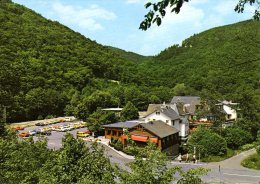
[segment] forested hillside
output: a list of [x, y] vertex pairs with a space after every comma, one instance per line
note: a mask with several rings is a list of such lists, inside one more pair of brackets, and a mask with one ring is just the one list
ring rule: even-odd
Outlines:
[[[183, 41], [182, 45], [175, 45], [166, 49], [156, 56], [152, 62], [145, 62], [141, 65], [148, 70], [141, 70], [146, 71], [153, 81], [152, 84], [157, 84], [159, 79], [162, 85], [174, 86], [178, 83], [184, 83], [185, 86], [194, 90], [205, 99], [212, 101], [224, 99], [231, 100], [241, 103], [242, 113], [251, 119], [259, 121], [260, 101], [260, 21], [245, 21], [236, 24], [215, 28], [193, 36]], [[190, 93], [188, 90], [184, 93]]]
[[255, 121], [259, 121], [260, 93], [260, 60], [260, 22], [247, 21], [227, 26], [212, 29], [191, 37], [183, 42], [181, 46], [175, 45], [165, 50], [155, 57], [147, 57], [115, 48], [101, 45], [73, 31], [57, 22], [48, 20], [31, 10], [7, 0], [1, 0], [0, 5], [0, 109], [6, 108], [8, 122], [31, 120], [39, 118], [44, 118], [49, 115], [58, 116], [66, 114], [86, 118], [100, 107], [111, 107], [124, 106], [129, 100], [140, 110], [146, 110], [148, 103], [158, 103], [170, 100], [173, 95], [199, 95], [213, 102], [224, 99], [240, 102], [244, 115]]

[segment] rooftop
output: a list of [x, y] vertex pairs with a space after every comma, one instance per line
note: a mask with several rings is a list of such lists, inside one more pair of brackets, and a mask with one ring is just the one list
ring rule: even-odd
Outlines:
[[133, 121], [119, 122], [111, 124], [103, 125], [103, 127], [116, 128], [132, 128], [137, 125], [141, 123], [139, 120], [131, 120]]
[[179, 132], [179, 130], [177, 130], [177, 129], [173, 127], [168, 125], [162, 121], [150, 121], [152, 122], [144, 123], [139, 124], [149, 131], [159, 137], [162, 138], [166, 137], [170, 135], [175, 134]]

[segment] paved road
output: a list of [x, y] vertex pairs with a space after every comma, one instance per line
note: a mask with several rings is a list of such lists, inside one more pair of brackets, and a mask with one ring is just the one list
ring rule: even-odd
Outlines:
[[[211, 169], [207, 176], [202, 177], [206, 182], [213, 183], [228, 183], [235, 184], [239, 183], [244, 184], [260, 184], [260, 171], [245, 168], [240, 165], [240, 162], [246, 157], [251, 154], [255, 152], [254, 150], [249, 150], [238, 155], [221, 162], [209, 163], [198, 163], [200, 164], [186, 163], [172, 162], [169, 167], [177, 166], [181, 166], [185, 170], [192, 168], [202, 167]], [[111, 162], [117, 164], [123, 168], [128, 169], [126, 165], [133, 160], [124, 157], [120, 154], [112, 149], [104, 145], [105, 151], [105, 155], [110, 158]], [[62, 138], [65, 134], [65, 132], [55, 132], [53, 131], [51, 136], [47, 136], [48, 140], [48, 148], [59, 149], [61, 146]], [[76, 131], [83, 131], [88, 129], [86, 128], [82, 128], [80, 129], [70, 131], [75, 137]], [[29, 130], [41, 128], [42, 127], [32, 126], [34, 127], [29, 127], [24, 130]], [[68, 124], [68, 122], [64, 122], [66, 123], [61, 124]], [[220, 165], [220, 170], [218, 169]]]

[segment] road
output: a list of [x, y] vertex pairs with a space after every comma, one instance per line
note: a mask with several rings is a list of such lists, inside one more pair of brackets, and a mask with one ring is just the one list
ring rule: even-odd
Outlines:
[[[245, 168], [240, 165], [240, 162], [246, 157], [254, 152], [254, 150], [249, 150], [238, 155], [221, 162], [209, 163], [198, 163], [200, 164], [187, 163], [171, 162], [170, 167], [181, 166], [184, 171], [191, 168], [196, 168], [200, 167], [209, 168], [210, 172], [205, 177], [204, 175], [203, 180], [209, 183], [218, 183], [239, 184], [237, 183], [246, 184], [260, 184], [260, 171]], [[111, 163], [115, 163], [124, 169], [128, 169], [126, 165], [134, 160], [126, 158], [117, 152], [110, 148], [104, 145], [105, 150], [105, 154], [111, 161]], [[58, 132], [52, 131], [52, 135], [47, 136], [48, 142], [48, 147], [54, 149], [60, 149], [62, 141], [62, 137], [67, 133], [63, 132]], [[86, 128], [79, 129], [70, 131], [75, 137], [76, 131], [83, 131], [88, 129]], [[37, 126], [33, 126], [25, 129], [25, 131], [30, 130], [41, 128]], [[59, 123], [56, 125], [63, 124], [68, 124], [69, 122]], [[36, 136], [34, 139], [37, 140]]]

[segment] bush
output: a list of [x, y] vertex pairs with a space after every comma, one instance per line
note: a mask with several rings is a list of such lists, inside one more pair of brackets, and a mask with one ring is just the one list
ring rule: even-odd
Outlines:
[[245, 151], [253, 148], [256, 146], [253, 144], [246, 144], [242, 146], [239, 148], [243, 151]]
[[260, 155], [258, 154], [255, 154], [251, 155], [247, 158], [244, 160], [243, 160], [241, 164], [245, 167], [249, 168], [254, 169], [260, 170]]
[[258, 145], [257, 147], [256, 145], [256, 150], [259, 156], [260, 154], [260, 145]]
[[109, 145], [113, 147], [117, 150], [119, 151], [123, 151], [123, 146], [122, 142], [118, 139], [111, 138], [110, 143], [109, 141]]

